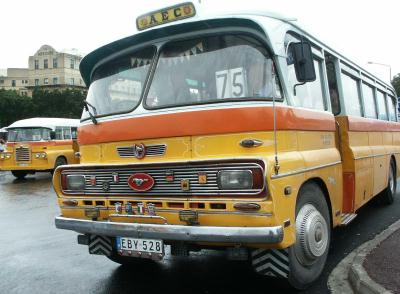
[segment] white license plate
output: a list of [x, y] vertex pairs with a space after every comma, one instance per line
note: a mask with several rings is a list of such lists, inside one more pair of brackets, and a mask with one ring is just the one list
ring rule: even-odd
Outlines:
[[27, 163], [18, 163], [18, 166], [25, 167], [29, 166], [28, 165]]
[[131, 238], [123, 237], [116, 237], [117, 245], [118, 250], [126, 251], [139, 252], [154, 253], [158, 253], [163, 254], [164, 252], [164, 247], [163, 242], [162, 240], [146, 239]]

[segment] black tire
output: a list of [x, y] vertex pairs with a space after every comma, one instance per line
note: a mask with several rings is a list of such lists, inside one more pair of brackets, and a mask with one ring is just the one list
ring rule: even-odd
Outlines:
[[16, 177], [19, 180], [21, 180], [25, 178], [28, 173], [27, 171], [19, 170], [14, 170], [16, 171], [11, 171], [11, 172], [15, 178]]
[[51, 174], [53, 174], [55, 170], [58, 166], [65, 165], [67, 164], [67, 160], [63, 157], [58, 157], [55, 162], [54, 167], [54, 168], [55, 169], [51, 170]]
[[381, 197], [382, 202], [386, 205], [391, 205], [394, 201], [394, 197], [396, 193], [397, 187], [396, 172], [396, 168], [395, 164], [393, 160], [390, 161], [388, 176], [388, 184], [385, 190], [382, 192]]
[[324, 268], [328, 254], [331, 237], [331, 218], [328, 206], [321, 188], [316, 183], [308, 183], [300, 189], [296, 205], [296, 243], [288, 249], [289, 259], [289, 274], [288, 281], [291, 286], [300, 290], [305, 289], [311, 285], [320, 275]]

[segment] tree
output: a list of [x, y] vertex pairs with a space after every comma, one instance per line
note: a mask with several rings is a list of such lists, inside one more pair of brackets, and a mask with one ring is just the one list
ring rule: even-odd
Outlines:
[[400, 97], [400, 73], [396, 75], [395, 75], [391, 82], [393, 86], [395, 89], [397, 96]]
[[56, 90], [52, 91], [39, 89], [34, 89], [32, 97], [22, 96], [15, 91], [0, 89], [0, 126], [3, 127], [7, 126], [16, 121], [22, 119], [36, 117], [49, 117], [72, 118], [79, 118], [81, 115], [83, 107], [83, 101], [86, 95], [86, 90], [68, 89], [62, 91]]

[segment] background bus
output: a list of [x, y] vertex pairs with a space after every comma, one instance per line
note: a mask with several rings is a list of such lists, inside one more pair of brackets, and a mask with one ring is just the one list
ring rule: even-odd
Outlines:
[[54, 118], [32, 118], [17, 121], [5, 128], [8, 132], [6, 150], [0, 156], [0, 170], [11, 171], [14, 176], [19, 179], [23, 178], [28, 174], [33, 174], [39, 171], [48, 171], [52, 172], [57, 166], [69, 163], [72, 164], [80, 162], [75, 155], [78, 150], [78, 146], [76, 142], [79, 120], [74, 119]]

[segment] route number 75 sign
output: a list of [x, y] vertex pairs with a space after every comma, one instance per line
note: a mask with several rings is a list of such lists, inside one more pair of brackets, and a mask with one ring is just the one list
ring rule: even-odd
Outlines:
[[230, 69], [216, 72], [216, 82], [217, 96], [219, 99], [228, 98], [238, 98], [245, 97], [246, 90], [245, 75], [243, 68], [233, 68], [235, 69]]

